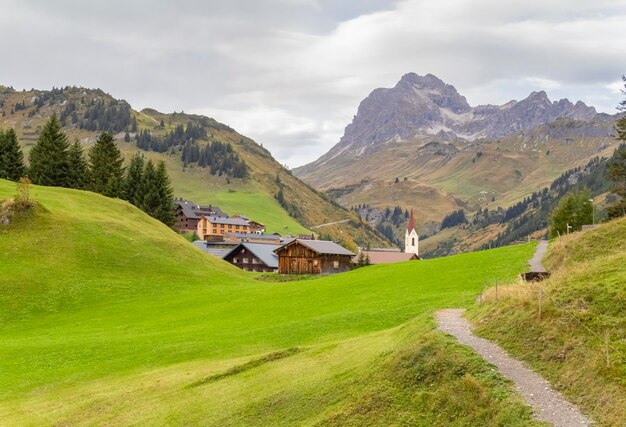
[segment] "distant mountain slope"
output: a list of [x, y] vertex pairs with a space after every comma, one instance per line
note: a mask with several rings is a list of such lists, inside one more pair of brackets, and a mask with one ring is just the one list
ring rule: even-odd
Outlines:
[[[44, 123], [53, 113], [59, 116], [70, 138], [77, 138], [88, 148], [100, 131], [113, 132], [126, 159], [139, 150], [148, 158], [166, 161], [177, 197], [191, 198], [196, 203], [211, 203], [219, 206], [231, 214], [242, 213], [266, 224], [269, 232], [290, 233], [308, 233], [311, 226], [348, 219], [351, 221], [315, 230], [327, 237], [343, 241], [354, 248], [356, 244], [389, 245], [382, 236], [362, 224], [358, 216], [335, 204], [296, 178], [275, 160], [267, 150], [228, 126], [207, 117], [182, 113], [163, 114], [153, 109], [134, 111], [126, 101], [116, 99], [100, 90], [70, 87], [45, 91], [38, 90], [20, 91], [0, 86], [0, 128], [13, 127], [27, 152], [34, 144]], [[245, 163], [248, 175], [244, 178], [235, 178], [212, 168], [200, 166], [198, 159], [183, 158], [187, 149], [201, 150], [207, 145], [215, 142], [230, 145], [238, 157]], [[136, 139], [139, 135], [152, 141], [143, 145], [148, 151], [138, 149]], [[277, 200], [279, 192], [283, 196]]]
[[505, 208], [548, 185], [566, 170], [583, 165], [596, 156], [609, 157], [618, 143], [613, 136], [616, 116], [597, 113], [595, 109], [580, 102], [573, 103], [566, 99], [551, 102], [544, 91], [533, 93], [521, 101], [512, 101], [501, 106], [489, 105], [472, 107], [456, 89], [432, 75], [421, 76], [411, 73], [402, 77], [395, 87], [388, 89], [376, 89], [359, 105], [358, 112], [337, 145], [316, 161], [294, 170], [294, 174], [319, 189], [330, 191], [344, 207], [364, 205], [380, 208], [400, 206], [403, 210], [414, 206], [419, 224], [441, 221], [446, 214], [461, 208], [472, 213], [486, 206]]

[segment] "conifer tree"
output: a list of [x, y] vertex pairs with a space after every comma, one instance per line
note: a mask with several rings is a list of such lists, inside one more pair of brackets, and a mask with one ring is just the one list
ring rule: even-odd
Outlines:
[[159, 206], [154, 216], [162, 222], [170, 227], [174, 225], [175, 220], [173, 203], [174, 203], [173, 189], [172, 189], [170, 180], [164, 161], [160, 161], [156, 170], [156, 183], [159, 194]]
[[119, 197], [121, 192], [121, 188], [123, 173], [123, 159], [121, 154], [112, 137], [109, 133], [101, 133], [94, 145], [89, 151], [89, 190], [112, 197]]
[[12, 129], [10, 129], [6, 132], [0, 132], [0, 178], [15, 181], [17, 181], [25, 175], [26, 170], [23, 158], [23, 154], [18, 142], [16, 132]]
[[29, 176], [34, 184], [53, 186], [67, 186], [69, 166], [68, 155], [69, 145], [67, 137], [62, 131], [59, 121], [54, 114], [43, 128], [35, 146], [31, 150], [29, 156], [30, 163], [29, 172]]
[[141, 203], [139, 190], [140, 190], [144, 167], [144, 157], [137, 152], [132, 158], [126, 172], [122, 186], [122, 198], [137, 206]]
[[141, 210], [154, 217], [160, 205], [159, 200], [159, 192], [157, 188], [157, 181], [156, 170], [152, 161], [148, 160], [144, 169], [140, 185], [138, 189], [138, 203], [136, 204]]
[[87, 173], [87, 163], [85, 159], [82, 147], [78, 140], [76, 140], [70, 147], [68, 153], [69, 170], [68, 175], [68, 187], [79, 189], [84, 189], [86, 185]]

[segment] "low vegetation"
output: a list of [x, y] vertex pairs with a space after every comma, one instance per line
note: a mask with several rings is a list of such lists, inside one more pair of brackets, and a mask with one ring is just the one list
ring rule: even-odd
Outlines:
[[[479, 334], [499, 342], [515, 356], [525, 360], [547, 378], [573, 402], [578, 404], [601, 425], [622, 425], [626, 417], [626, 297], [626, 219], [621, 219], [603, 225], [598, 229], [562, 237], [551, 244], [547, 263], [553, 274], [551, 278], [537, 285], [515, 285], [499, 288], [497, 300], [494, 288], [487, 294], [485, 302], [472, 311], [471, 315]], [[539, 317], [539, 285], [542, 289], [541, 317]]]
[[[82, 191], [34, 186], [30, 196], [48, 210], [10, 227], [0, 227], [0, 367], [0, 418], [6, 424], [118, 424], [147, 423], [232, 425], [237, 424], [435, 424], [529, 425], [530, 413], [507, 383], [482, 361], [447, 338], [433, 332], [432, 312], [437, 308], [469, 302], [478, 291], [485, 275], [508, 281], [523, 269], [533, 250], [532, 244], [421, 262], [372, 266], [341, 275], [289, 283], [267, 283], [199, 251], [183, 238], [128, 203]], [[15, 183], [0, 180], [0, 200], [12, 197]], [[45, 266], [45, 274], [33, 274]]]

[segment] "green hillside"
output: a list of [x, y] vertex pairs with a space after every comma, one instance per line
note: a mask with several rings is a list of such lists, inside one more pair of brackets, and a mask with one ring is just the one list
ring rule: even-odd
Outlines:
[[[205, 254], [166, 227], [126, 203], [86, 192], [34, 186], [30, 196], [42, 206], [0, 230], [0, 425], [58, 424], [158, 424], [213, 425], [321, 423], [326, 425], [369, 424], [529, 425], [530, 413], [508, 383], [495, 374], [483, 361], [434, 331], [431, 313], [436, 309], [470, 302], [486, 278], [512, 279], [524, 267], [533, 250], [532, 244], [420, 262], [375, 266], [340, 275], [291, 283], [267, 283]], [[0, 180], [0, 200], [13, 196], [14, 183]]]
[[[486, 337], [497, 340], [514, 355], [525, 360], [547, 378], [573, 402], [577, 403], [601, 425], [623, 425], [626, 417], [626, 219], [620, 219], [603, 225], [597, 229], [564, 237], [552, 243], [546, 262], [554, 275], [543, 283], [542, 318], [538, 320], [538, 287], [511, 286], [500, 290], [497, 302], [493, 291], [487, 296], [489, 303], [475, 309], [473, 315], [478, 332]], [[605, 344], [606, 332], [609, 338], [609, 367], [606, 363]]]
[[[164, 114], [153, 109], [134, 111], [126, 101], [116, 99], [101, 90], [72, 87], [54, 89], [50, 91], [34, 90], [20, 92], [0, 85], [0, 129], [14, 127], [26, 154], [35, 143], [44, 124], [53, 113], [59, 116], [70, 139], [79, 139], [86, 151], [91, 145], [100, 131], [108, 131], [114, 135], [127, 161], [137, 151], [156, 161], [162, 160], [166, 162], [176, 196], [185, 198], [199, 204], [212, 204], [218, 206], [231, 215], [242, 214], [265, 224], [268, 231], [283, 234], [309, 233], [312, 226], [339, 221], [351, 220], [333, 227], [326, 227], [316, 230], [355, 249], [357, 245], [389, 246], [389, 242], [378, 233], [363, 224], [357, 215], [330, 201], [295, 177], [272, 157], [266, 149], [226, 125], [204, 116], [181, 113]], [[185, 130], [191, 124], [201, 129], [204, 135], [193, 142], [201, 147], [216, 142], [229, 145], [247, 167], [247, 178], [235, 178], [219, 173], [212, 174], [210, 169], [193, 162], [185, 165], [182, 161], [183, 146], [176, 145], [159, 152], [139, 149], [134, 136], [142, 132], [149, 132], [152, 137], [162, 139], [182, 125]], [[281, 188], [285, 197], [282, 205], [275, 199]], [[136, 127], [136, 132], [129, 132], [130, 142], [125, 142], [125, 132]]]

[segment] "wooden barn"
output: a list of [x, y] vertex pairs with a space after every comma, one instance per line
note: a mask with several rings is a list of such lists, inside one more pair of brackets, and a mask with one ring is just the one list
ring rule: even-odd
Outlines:
[[331, 241], [308, 240], [297, 239], [273, 251], [278, 255], [279, 266], [277, 271], [281, 274], [331, 274], [349, 271], [352, 257], [356, 254]]

